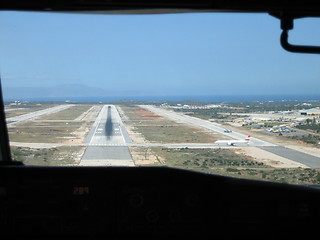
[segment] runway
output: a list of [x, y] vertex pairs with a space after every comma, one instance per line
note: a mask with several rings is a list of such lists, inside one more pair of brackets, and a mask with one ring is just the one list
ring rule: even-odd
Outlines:
[[[151, 143], [137, 144], [132, 142], [122, 122], [117, 109], [115, 105], [104, 105], [101, 110], [84, 142], [80, 144], [44, 143], [9, 143], [15, 146], [23, 146], [33, 148], [46, 148], [60, 146], [83, 146], [87, 148], [81, 159], [80, 165], [89, 166], [135, 166], [129, 151], [129, 147], [174, 147], [181, 148], [185, 147], [196, 148], [234, 148], [234, 146], [225, 146], [212, 143], [205, 144], [193, 143], [173, 143], [169, 144], [157, 143]], [[261, 149], [293, 161], [303, 164], [308, 167], [316, 168], [320, 168], [320, 158], [316, 156], [265, 141], [255, 138], [251, 138], [250, 144], [239, 145], [235, 147], [257, 147]], [[247, 136], [243, 134], [235, 132], [229, 133], [224, 133], [224, 127], [219, 124], [193, 117], [183, 115], [163, 109], [148, 105], [140, 106], [157, 114], [183, 122], [207, 129], [234, 139], [241, 140], [245, 139]], [[65, 104], [6, 119], [9, 127], [15, 124], [30, 120], [34, 120], [44, 115], [50, 114], [64, 110], [74, 106], [73, 104]]]
[[40, 117], [41, 116], [50, 114], [58, 112], [69, 108], [75, 105], [71, 104], [62, 104], [64, 105], [60, 105], [53, 107], [37, 111], [29, 113], [14, 117], [5, 119], [7, 120], [7, 124], [8, 126], [12, 125], [26, 121], [32, 120]]
[[[163, 109], [148, 105], [143, 105], [139, 106], [142, 107], [148, 110], [160, 115], [164, 115], [170, 118], [174, 119], [193, 125], [207, 129], [220, 134], [232, 139], [240, 140], [244, 140], [248, 135], [243, 134], [236, 132], [232, 131], [234, 132], [228, 133], [224, 132], [225, 127], [221, 126], [220, 124], [211, 122], [197, 118], [184, 115], [180, 115], [180, 114]], [[250, 146], [276, 146], [276, 145], [266, 141], [259, 139], [255, 138], [251, 138], [250, 142]]]
[[[293, 161], [301, 163], [308, 167], [316, 168], [320, 168], [320, 158], [315, 156], [310, 155], [296, 150], [291, 149], [281, 146], [259, 139], [255, 138], [251, 138], [250, 147], [258, 147], [264, 150]], [[144, 108], [157, 114], [171, 118], [200, 127], [202, 127], [237, 140], [244, 140], [247, 136], [243, 134], [235, 132], [229, 133], [225, 133], [224, 129], [221, 125], [197, 118], [184, 115], [180, 115], [180, 114], [163, 109], [148, 105], [141, 105], [140, 107]]]
[[117, 110], [114, 105], [104, 105], [99, 114], [95, 122], [84, 143], [88, 145], [79, 165], [86, 166], [134, 166], [128, 147], [126, 144], [131, 142], [129, 136], [122, 123], [121, 119]]

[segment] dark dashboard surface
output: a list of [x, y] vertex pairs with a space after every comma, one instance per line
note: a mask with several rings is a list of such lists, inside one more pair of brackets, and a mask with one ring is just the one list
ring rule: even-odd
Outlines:
[[98, 239], [154, 239], [175, 238], [191, 239], [212, 237], [227, 238], [241, 237], [254, 238], [258, 235], [268, 236], [272, 238], [300, 233], [305, 234], [315, 233], [319, 220], [319, 205], [320, 195], [318, 190], [312, 188], [246, 180], [210, 175], [175, 169], [150, 167], [119, 168], [71, 167], [49, 167], [45, 168], [16, 166], [0, 168], [0, 230], [2, 234], [12, 237], [32, 236], [44, 239], [51, 237], [55, 239], [69, 238]]

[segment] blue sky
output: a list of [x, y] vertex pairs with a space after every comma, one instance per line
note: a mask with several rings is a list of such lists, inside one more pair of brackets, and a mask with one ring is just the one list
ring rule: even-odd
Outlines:
[[[113, 89], [125, 93], [132, 92], [138, 95], [197, 95], [250, 94], [254, 95], [285, 94], [320, 94], [320, 55], [288, 53], [281, 48], [279, 41], [281, 31], [279, 20], [265, 14], [239, 14], [207, 13], [151, 15], [99, 15], [8, 12], [0, 12], [0, 70], [3, 88], [21, 86], [41, 86], [45, 87], [76, 83], [108, 90]], [[320, 44], [319, 20], [298, 20], [289, 38], [291, 43]]]

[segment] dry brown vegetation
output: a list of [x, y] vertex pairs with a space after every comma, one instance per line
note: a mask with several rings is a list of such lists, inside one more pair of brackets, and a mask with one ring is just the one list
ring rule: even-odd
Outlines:
[[150, 142], [161, 143], [212, 143], [218, 139], [216, 134], [205, 130], [201, 128], [188, 125], [171, 120], [144, 109], [137, 107], [121, 107], [128, 119], [124, 121], [126, 125], [131, 131], [142, 135], [146, 141]]

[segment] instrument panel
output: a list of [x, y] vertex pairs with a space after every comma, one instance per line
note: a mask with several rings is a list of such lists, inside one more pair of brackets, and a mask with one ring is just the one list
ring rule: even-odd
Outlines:
[[111, 167], [38, 167], [12, 166], [0, 168], [0, 232], [11, 237], [29, 236], [43, 238], [83, 238], [94, 237], [98, 239], [167, 238], [176, 238], [192, 239], [200, 237], [207, 237], [211, 234], [227, 238], [256, 236], [257, 232], [263, 232], [264, 236], [287, 236], [299, 226], [299, 231], [310, 230], [319, 223], [319, 191], [312, 188], [247, 180], [211, 175], [164, 167], [129, 167], [125, 168]]

